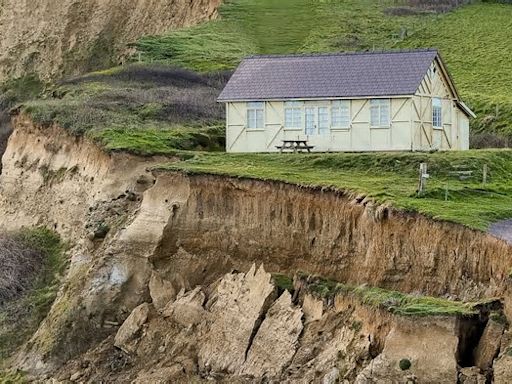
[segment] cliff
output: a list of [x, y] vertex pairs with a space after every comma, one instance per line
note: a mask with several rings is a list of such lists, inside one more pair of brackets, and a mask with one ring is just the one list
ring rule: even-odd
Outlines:
[[215, 17], [221, 0], [200, 0], [196, 1], [176, 0], [165, 1], [153, 0], [132, 1], [128, 0], [89, 0], [85, 1], [67, 0], [45, 0], [29, 1], [3, 0], [0, 4], [0, 80], [35, 73], [46, 79], [59, 77], [64, 74], [74, 75], [119, 64], [128, 53], [127, 44], [132, 43], [142, 36], [162, 33], [175, 28], [192, 25]]
[[[24, 114], [14, 119], [15, 128], [4, 156], [0, 187], [1, 228], [17, 229], [23, 226], [45, 226], [57, 230], [72, 246], [68, 252], [71, 264], [58, 297], [44, 323], [11, 363], [37, 377], [58, 373], [64, 380], [79, 372], [75, 380], [94, 380], [93, 371], [77, 367], [120, 364], [112, 380], [133, 380], [158, 382], [157, 377], [189, 376], [231, 381], [243, 378], [273, 377], [295, 383], [298, 377], [323, 378], [334, 377], [364, 383], [369, 370], [375, 379], [401, 380], [412, 372], [385, 375], [403, 359], [429, 368], [414, 371], [414, 375], [435, 382], [455, 382], [463, 369], [477, 364], [476, 349], [490, 350], [491, 360], [501, 351], [498, 367], [505, 383], [510, 366], [508, 338], [503, 338], [503, 346], [487, 345], [483, 335], [491, 323], [489, 311], [502, 310], [511, 319], [509, 271], [512, 267], [511, 246], [482, 232], [373, 204], [341, 191], [302, 187], [281, 183], [152, 170], [164, 160], [104, 152], [82, 137], [74, 137], [57, 126], [44, 128], [33, 124]], [[480, 315], [428, 316], [422, 320], [388, 313], [376, 305], [344, 294], [310, 299], [298, 285], [294, 290], [297, 294], [289, 298], [264, 269], [252, 267], [264, 263], [266, 270], [291, 276], [300, 271], [327, 277], [350, 286], [365, 284], [408, 293], [475, 301], [496, 297], [497, 308], [479, 308]], [[276, 338], [284, 345], [279, 362], [265, 354]], [[418, 353], [411, 340], [440, 349], [438, 357]], [[495, 340], [501, 340], [505, 327], [501, 327]]]

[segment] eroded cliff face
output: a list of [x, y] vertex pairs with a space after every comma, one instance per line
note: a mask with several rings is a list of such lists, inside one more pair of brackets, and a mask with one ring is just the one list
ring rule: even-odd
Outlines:
[[126, 45], [135, 41], [143, 35], [161, 34], [175, 28], [192, 25], [215, 17], [221, 0], [167, 0], [85, 0], [3, 0], [0, 5], [0, 80], [35, 73], [45, 78], [77, 74], [107, 66], [118, 65], [127, 51]]
[[[1, 228], [44, 225], [54, 229], [70, 242], [71, 265], [65, 283], [47, 319], [12, 364], [37, 376], [52, 373], [76, 357], [79, 365], [104, 353], [111, 354], [114, 343], [124, 351], [113, 364], [134, 364], [131, 379], [140, 366], [153, 367], [140, 376], [164, 374], [169, 367], [158, 360], [145, 361], [147, 356], [168, 356], [177, 373], [213, 377], [228, 370], [230, 378], [262, 375], [294, 378], [309, 377], [314, 381], [329, 374], [341, 378], [339, 363], [352, 367], [346, 380], [364, 382], [370, 360], [384, 372], [395, 366], [402, 350], [418, 361], [429, 361], [427, 355], [415, 354], [401, 342], [386, 342], [409, 335], [418, 340], [429, 337], [411, 321], [395, 323], [385, 313], [361, 315], [355, 320], [351, 316], [355, 304], [341, 300], [333, 309], [323, 310], [311, 299], [290, 298], [278, 292], [265, 271], [250, 267], [264, 263], [266, 271], [292, 274], [299, 270], [353, 284], [367, 284], [409, 292], [476, 300], [487, 297], [504, 297], [505, 311], [510, 317], [510, 280], [507, 275], [512, 266], [511, 248], [504, 242], [477, 231], [376, 205], [367, 199], [335, 191], [258, 181], [151, 171], [162, 159], [104, 153], [85, 139], [73, 137], [58, 127], [36, 127], [23, 114], [14, 119], [15, 130], [4, 155], [0, 187]], [[456, 355], [461, 336], [457, 322], [435, 320], [424, 326], [439, 333], [439, 346], [449, 358], [443, 369], [448, 381], [460, 374]], [[274, 329], [280, 329], [281, 342], [296, 352], [291, 356], [282, 351], [279, 363], [264, 353], [275, 334]], [[504, 337], [497, 367], [506, 375], [511, 365], [508, 352], [512, 346]], [[234, 323], [233, 331], [222, 331], [238, 311], [251, 320], [249, 325]], [[363, 321], [365, 333], [354, 332], [354, 321]], [[328, 349], [326, 360], [315, 360], [320, 348]], [[498, 353], [486, 344], [481, 350], [489, 350]], [[367, 342], [368, 334], [378, 342]], [[432, 360], [424, 364], [440, 365]]]

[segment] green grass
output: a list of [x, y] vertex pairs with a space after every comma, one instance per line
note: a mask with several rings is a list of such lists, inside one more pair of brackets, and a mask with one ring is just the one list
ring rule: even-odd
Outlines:
[[333, 281], [317, 277], [308, 283], [307, 290], [321, 298], [333, 297], [337, 295], [346, 295], [355, 297], [365, 304], [377, 308], [383, 309], [400, 316], [470, 316], [478, 314], [478, 310], [474, 307], [480, 303], [467, 303], [439, 298], [417, 295], [406, 294], [374, 287], [362, 286], [353, 287]]
[[[275, 154], [198, 154], [192, 158], [182, 162], [163, 165], [161, 169], [259, 179], [281, 181], [295, 184], [317, 186], [329, 186], [369, 196], [380, 203], [388, 203], [397, 208], [407, 211], [418, 212], [436, 219], [459, 223], [475, 229], [486, 230], [491, 223], [503, 218], [512, 217], [512, 150], [479, 150], [463, 152], [415, 153], [312, 154], [311, 155]], [[420, 162], [427, 162], [431, 177], [428, 182], [427, 193], [421, 197], [417, 196], [417, 174]], [[462, 181], [450, 174], [461, 166], [473, 172], [471, 179]], [[482, 170], [485, 163], [489, 168], [489, 179], [486, 185], [482, 186]]]
[[479, 116], [472, 124], [473, 133], [492, 132], [501, 136], [512, 137], [512, 62], [510, 58], [512, 54], [512, 5], [476, 2], [446, 14], [422, 14], [406, 16], [393, 16], [384, 12], [398, 2], [391, 0], [376, 1], [372, 0], [227, 0], [221, 8], [219, 20], [160, 36], [145, 37], [136, 44], [139, 53], [133, 57], [145, 61], [160, 61], [200, 71], [208, 71], [234, 68], [245, 55], [256, 54], [314, 52], [429, 47], [439, 48], [464, 98]]
[[224, 127], [220, 126], [192, 127], [184, 127], [178, 126], [173, 128], [165, 127], [159, 128], [147, 127], [139, 127], [135, 128], [117, 128], [101, 130], [93, 130], [87, 135], [95, 142], [108, 151], [121, 151], [143, 156], [163, 155], [168, 156], [178, 155], [183, 150], [207, 149], [220, 151], [224, 136]]
[[2, 372], [0, 369], [0, 384], [22, 384], [27, 382], [27, 381], [22, 373], [18, 372], [12, 372], [8, 371]]
[[424, 28], [403, 41], [399, 46], [413, 48], [430, 46], [439, 48], [455, 80], [460, 92], [479, 116], [472, 124], [473, 132], [492, 131], [512, 136], [512, 62], [510, 58], [512, 54], [512, 4], [494, 4], [484, 3], [464, 7], [442, 17], [435, 22], [426, 24]]
[[108, 151], [124, 151], [140, 155], [172, 155], [178, 150], [208, 150], [217, 151], [224, 148], [225, 134], [222, 124], [224, 113], [222, 107], [216, 103], [216, 97], [225, 81], [224, 76], [210, 75], [201, 75], [160, 65], [132, 65], [126, 67], [97, 72], [65, 82], [57, 87], [45, 98], [24, 103], [22, 111], [27, 114], [38, 124], [44, 127], [50, 126], [55, 123], [77, 136], [86, 135]]
[[[23, 230], [15, 235], [15, 239], [21, 243], [28, 249], [33, 249], [42, 253], [45, 257], [43, 266], [31, 289], [20, 298], [6, 304], [0, 308], [0, 369], [2, 364], [14, 351], [31, 337], [48, 312], [56, 297], [67, 262], [64, 256], [64, 246], [56, 234], [44, 228]], [[4, 376], [0, 375], [0, 380], [6, 380], [3, 382], [17, 382], [16, 379], [21, 380], [21, 375], [8, 375]]]

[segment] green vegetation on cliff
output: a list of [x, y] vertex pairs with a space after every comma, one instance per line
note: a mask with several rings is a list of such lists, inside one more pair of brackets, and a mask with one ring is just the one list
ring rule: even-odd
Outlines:
[[360, 286], [351, 286], [330, 280], [317, 277], [309, 277], [306, 284], [307, 290], [318, 297], [323, 298], [333, 297], [337, 295], [353, 297], [361, 301], [361, 303], [377, 308], [383, 309], [400, 316], [469, 316], [476, 315], [480, 312], [475, 308], [479, 303], [467, 303], [440, 298], [418, 295], [406, 294], [396, 291], [392, 291], [376, 287]]
[[[3, 362], [14, 351], [31, 337], [48, 312], [56, 297], [67, 262], [64, 256], [64, 247], [59, 238], [52, 232], [43, 228], [36, 229], [26, 229], [16, 233], [2, 236], [0, 240], [1, 248], [0, 257], [3, 261], [0, 276], [0, 371]], [[4, 380], [19, 378], [17, 374], [11, 377], [6, 376]], [[4, 379], [0, 374], [0, 381]]]
[[[479, 116], [473, 125], [473, 145], [504, 145], [507, 137], [512, 137], [512, 44], [512, 5], [475, 1], [446, 13], [440, 12], [449, 10], [461, 1], [442, 0], [438, 2], [398, 0], [326, 0], [227, 0], [220, 10], [221, 19], [161, 36], [142, 38], [137, 45], [140, 55], [134, 56], [148, 62], [159, 61], [199, 71], [208, 71], [234, 68], [242, 57], [253, 54], [344, 51], [401, 48], [434, 47], [439, 48], [464, 98]], [[480, 133], [494, 133], [493, 138]]]
[[94, 73], [65, 81], [54, 89], [46, 98], [28, 102], [23, 105], [22, 112], [27, 114], [37, 123], [43, 126], [48, 126], [55, 123], [76, 135], [85, 135], [106, 149], [116, 151], [122, 150], [140, 155], [172, 155], [178, 150], [221, 150], [224, 146], [223, 108], [216, 103], [216, 98], [226, 80], [226, 76], [222, 74], [203, 75], [160, 65], [133, 65]]
[[[198, 154], [189, 160], [165, 165], [162, 169], [171, 170], [288, 182], [293, 184], [332, 187], [371, 197], [380, 203], [388, 203], [397, 208], [409, 211], [418, 212], [437, 219], [460, 223], [473, 228], [485, 230], [493, 222], [499, 219], [512, 217], [512, 150], [479, 150], [463, 152], [411, 153], [314, 154], [306, 155], [276, 154]], [[428, 181], [426, 193], [421, 197], [417, 196], [418, 172], [420, 162], [428, 163], [430, 177]], [[482, 184], [483, 168], [486, 163], [489, 170], [487, 185]], [[458, 172], [469, 173], [469, 178], [461, 181]]]

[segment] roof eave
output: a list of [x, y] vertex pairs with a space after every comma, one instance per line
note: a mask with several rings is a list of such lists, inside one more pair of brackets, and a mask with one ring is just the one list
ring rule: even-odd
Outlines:
[[217, 101], [219, 103], [242, 102], [261, 101], [265, 101], [269, 102], [276, 101], [286, 101], [290, 100], [305, 101], [332, 100], [343, 99], [347, 100], [362, 99], [370, 99], [401, 98], [410, 98], [414, 96], [414, 92], [409, 94], [383, 95], [365, 95], [343, 96], [329, 96], [307, 97], [283, 97], [261, 98], [246, 98], [234, 99], [232, 98], [228, 99], [218, 98]]
[[457, 104], [462, 111], [469, 117], [474, 118], [478, 117], [477, 116], [463, 101], [459, 100], [458, 99]]

